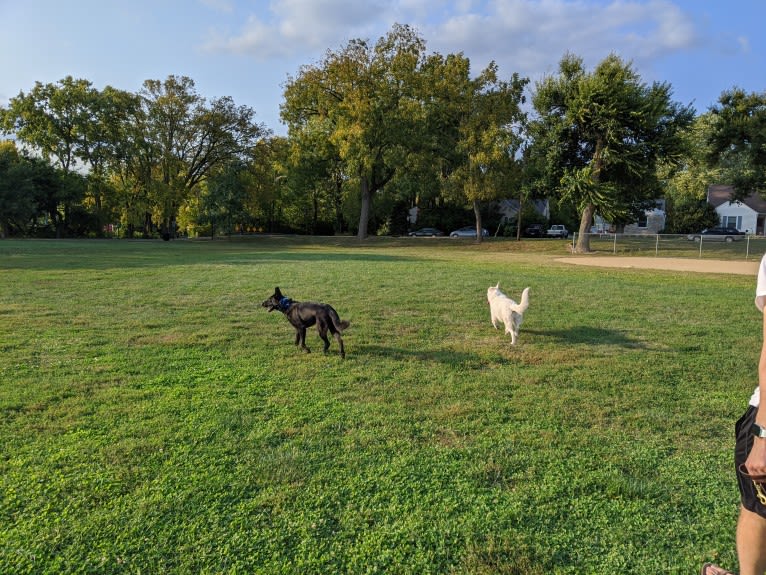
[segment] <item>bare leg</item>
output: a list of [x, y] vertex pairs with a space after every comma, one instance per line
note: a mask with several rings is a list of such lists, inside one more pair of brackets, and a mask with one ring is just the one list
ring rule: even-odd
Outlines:
[[738, 555], [740, 566], [740, 575], [764, 575], [766, 571], [766, 519], [741, 507], [736, 534]]

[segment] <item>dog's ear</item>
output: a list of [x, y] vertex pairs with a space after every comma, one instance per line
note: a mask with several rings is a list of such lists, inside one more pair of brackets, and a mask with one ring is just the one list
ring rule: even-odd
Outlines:
[[495, 289], [499, 289], [499, 281], [495, 287]]
[[274, 295], [277, 297], [282, 297], [282, 294], [279, 287], [275, 287], [275, 291]]

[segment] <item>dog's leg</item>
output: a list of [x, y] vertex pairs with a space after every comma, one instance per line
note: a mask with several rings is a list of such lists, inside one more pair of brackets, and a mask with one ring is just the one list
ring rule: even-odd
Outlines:
[[494, 328], [497, 329], [498, 329], [497, 321], [497, 317], [493, 309], [491, 308], [490, 307], [491, 317], [491, 322]]
[[317, 322], [317, 328], [320, 338], [323, 340], [324, 344], [323, 352], [326, 354], [330, 346], [330, 342], [327, 336], [327, 332], [328, 328], [324, 323]]
[[306, 329], [307, 328], [303, 327], [299, 329], [299, 333], [300, 345], [301, 349], [307, 353], [311, 353], [311, 349], [307, 347], [305, 343], [306, 333]]
[[334, 336], [339, 345], [340, 353], [341, 358], [344, 359], [345, 357], [345, 352], [344, 345], [340, 332], [336, 331], [335, 330]]
[[510, 327], [511, 339], [512, 337], [511, 345], [515, 345], [518, 338], [519, 331], [520, 325], [520, 320], [518, 316], [514, 313], [511, 318], [511, 323]]

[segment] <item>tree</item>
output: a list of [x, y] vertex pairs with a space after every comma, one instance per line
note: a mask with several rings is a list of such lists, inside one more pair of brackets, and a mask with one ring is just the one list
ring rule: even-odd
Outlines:
[[0, 111], [0, 127], [4, 133], [14, 134], [19, 141], [30, 147], [47, 161], [53, 163], [62, 171], [60, 184], [57, 193], [48, 195], [46, 206], [56, 230], [56, 236], [60, 237], [69, 224], [69, 217], [77, 209], [75, 204], [82, 200], [85, 191], [82, 179], [74, 170], [79, 166], [85, 166], [90, 157], [95, 141], [89, 137], [94, 126], [99, 94], [88, 81], [67, 76], [56, 84], [43, 84], [38, 81], [28, 94], [21, 93], [10, 100], [8, 108]]
[[334, 233], [342, 233], [344, 225], [343, 203], [346, 193], [345, 183], [348, 179], [338, 149], [330, 140], [331, 125], [328, 118], [315, 116], [308, 119], [302, 130], [294, 132], [289, 144], [289, 159], [284, 167], [288, 190], [292, 192], [291, 199], [304, 214], [302, 228], [305, 232], [314, 234], [327, 229], [330, 222]]
[[44, 84], [37, 82], [32, 90], [27, 94], [20, 92], [18, 96], [11, 98], [7, 109], [0, 111], [0, 119], [3, 132], [7, 134], [15, 134], [19, 141], [31, 146], [45, 158], [58, 165], [65, 173], [74, 169], [77, 160], [87, 158], [89, 154], [87, 133], [94, 114], [93, 105], [97, 92], [88, 81], [67, 76], [56, 84]]
[[514, 74], [509, 82], [499, 80], [494, 61], [474, 79], [465, 78], [463, 84], [466, 88], [459, 120], [456, 148], [461, 157], [451, 176], [453, 183], [458, 185], [473, 208], [477, 233], [477, 242], [481, 242], [482, 234], [481, 202], [496, 199], [510, 190], [519, 174], [515, 158], [523, 142], [521, 134], [513, 129], [523, 125], [524, 116], [520, 106], [524, 102], [523, 91], [528, 81]]
[[408, 26], [396, 25], [371, 48], [364, 40], [352, 40], [342, 50], [327, 53], [321, 64], [302, 67], [297, 77], [288, 79], [280, 115], [288, 125], [291, 137], [295, 136], [308, 125], [310, 118], [317, 116], [328, 119], [328, 136], [346, 167], [346, 173], [357, 181], [360, 197], [358, 236], [361, 240], [367, 236], [373, 198], [394, 176], [407, 150], [415, 147], [422, 136], [422, 109], [416, 76], [423, 61], [424, 41]]
[[718, 164], [709, 164], [711, 148], [709, 144], [714, 118], [710, 112], [696, 117], [691, 126], [681, 132], [681, 136], [685, 141], [686, 152], [680, 166], [669, 166], [661, 165], [659, 176], [665, 183], [665, 209], [666, 213], [665, 232], [675, 234], [693, 233], [716, 224], [719, 218], [715, 210], [707, 201], [707, 189], [712, 184], [720, 182], [722, 172]]
[[29, 162], [19, 154], [13, 142], [4, 140], [0, 145], [0, 238], [8, 237], [15, 230], [23, 230], [35, 214], [35, 201], [31, 175], [32, 167]]
[[539, 116], [532, 129], [536, 154], [547, 166], [546, 178], [553, 193], [561, 201], [572, 202], [577, 208], [580, 220], [576, 250], [582, 252], [590, 251], [589, 230], [596, 212], [609, 219], [625, 221], [638, 216], [660, 193], [661, 185], [657, 176], [660, 160], [667, 165], [678, 165], [682, 158], [684, 142], [679, 133], [694, 119], [694, 109], [671, 102], [671, 87], [664, 83], [644, 84], [629, 64], [625, 64], [616, 55], [610, 55], [589, 74], [583, 67], [582, 59], [567, 54], [560, 63], [558, 76], [549, 77], [538, 83], [532, 102]]
[[165, 81], [147, 80], [141, 93], [144, 121], [143, 142], [138, 142], [138, 152], [151, 169], [151, 187], [149, 193], [162, 225], [163, 234], [174, 234], [178, 210], [191, 191], [216, 168], [238, 158], [244, 158], [252, 146], [268, 133], [264, 126], [254, 123], [254, 110], [245, 106], [237, 107], [229, 96], [215, 99], [209, 104], [196, 91], [193, 80], [187, 77], [178, 77], [170, 75]]
[[666, 199], [666, 218], [665, 233], [674, 234], [686, 234], [699, 232], [700, 230], [718, 225], [720, 221], [720, 217], [713, 206], [704, 199], [696, 199], [690, 196], [682, 196]]
[[740, 89], [735, 88], [722, 94], [717, 105], [711, 109], [712, 119], [712, 128], [708, 141], [711, 147], [709, 158], [710, 164], [719, 166], [734, 187], [737, 197], [741, 199], [754, 191], [766, 193], [766, 92], [749, 94]]

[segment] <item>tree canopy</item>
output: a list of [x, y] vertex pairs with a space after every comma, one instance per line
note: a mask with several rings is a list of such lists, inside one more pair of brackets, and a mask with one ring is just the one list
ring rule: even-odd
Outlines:
[[712, 128], [708, 140], [711, 147], [709, 159], [713, 165], [720, 165], [728, 181], [734, 186], [738, 198], [742, 198], [755, 191], [766, 193], [766, 93], [745, 93], [742, 89], [735, 88], [722, 94], [717, 104], [711, 109], [712, 119]]
[[398, 24], [374, 43], [355, 38], [287, 79], [280, 113], [288, 128], [288, 138], [273, 137], [248, 106], [237, 106], [230, 97], [207, 99], [199, 94], [191, 77], [169, 75], [165, 80], [148, 79], [136, 94], [110, 87], [98, 90], [87, 80], [68, 77], [51, 84], [36, 83], [28, 93], [21, 92], [0, 109], [0, 131], [15, 138], [0, 148], [0, 234], [100, 235], [113, 227], [126, 237], [172, 237], [176, 231], [211, 234], [250, 230], [308, 233], [406, 233], [418, 207], [418, 225], [463, 226], [473, 219], [480, 242], [483, 223], [502, 229], [498, 200], [519, 198], [518, 219], [503, 229], [519, 231], [522, 212], [531, 221], [528, 198], [548, 197], [559, 222], [579, 224], [577, 251], [589, 251], [588, 235], [595, 213], [619, 227], [640, 218], [656, 199], [666, 197], [669, 229], [687, 229], [714, 217], [704, 204], [705, 188], [717, 178], [734, 185], [740, 197], [756, 190], [766, 193], [766, 96], [732, 89], [707, 113], [696, 118], [694, 109], [673, 101], [669, 83], [645, 84], [630, 64], [611, 54], [590, 71], [579, 56], [565, 54], [556, 73], [539, 81], [531, 92], [533, 111], [524, 109], [528, 80], [513, 72], [503, 76], [493, 62], [475, 73], [465, 54], [427, 53], [425, 41], [413, 28]]
[[611, 54], [591, 72], [586, 71], [581, 58], [567, 54], [560, 62], [559, 73], [538, 83], [532, 100], [539, 117], [533, 124], [532, 133], [537, 158], [544, 166], [544, 174], [552, 194], [560, 201], [572, 202], [580, 216], [577, 251], [589, 251], [589, 230], [596, 212], [609, 219], [623, 222], [637, 218], [638, 213], [647, 207], [647, 203], [661, 195], [661, 187], [657, 177], [658, 164], [677, 165], [685, 152], [680, 132], [690, 124], [694, 116], [694, 109], [671, 101], [671, 87], [664, 83], [644, 84], [631, 65]]

